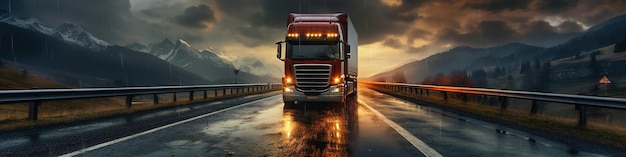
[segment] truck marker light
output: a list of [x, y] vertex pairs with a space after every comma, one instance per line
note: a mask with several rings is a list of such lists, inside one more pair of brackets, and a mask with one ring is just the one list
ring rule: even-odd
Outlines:
[[296, 38], [300, 35], [296, 33], [290, 33], [286, 35], [288, 36], [286, 37], [295, 38]]
[[322, 33], [308, 33], [304, 35], [308, 38], [321, 38], [322, 37]]

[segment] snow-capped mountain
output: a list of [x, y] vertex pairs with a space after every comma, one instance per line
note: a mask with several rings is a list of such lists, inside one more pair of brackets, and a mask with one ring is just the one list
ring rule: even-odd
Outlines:
[[[155, 56], [163, 60], [182, 68], [195, 73], [213, 81], [224, 83], [230, 83], [234, 82], [234, 75], [233, 70], [237, 69], [232, 63], [232, 62], [215, 54], [214, 50], [210, 49], [199, 50], [192, 47], [189, 43], [182, 39], [179, 39], [173, 42], [168, 39], [165, 39], [158, 43], [154, 43], [147, 46], [137, 43], [130, 44], [125, 47], [147, 53]], [[252, 65], [238, 68], [242, 71], [239, 75], [239, 82], [264, 82], [271, 81], [273, 80], [267, 77], [262, 77], [249, 73], [254, 70], [264, 71], [263, 64], [255, 60], [246, 60], [250, 63], [256, 63]]]
[[242, 71], [249, 72], [261, 76], [275, 77], [279, 77], [283, 75], [283, 70], [280, 68], [273, 65], [267, 65], [262, 62], [258, 59], [251, 57], [240, 57], [231, 62]]
[[279, 77], [283, 75], [283, 71], [281, 67], [283, 65], [279, 66], [273, 65], [266, 62], [261, 61], [262, 59], [240, 53], [233, 53], [225, 51], [211, 47], [209, 47], [201, 51], [209, 51], [223, 59], [231, 63], [240, 70], [244, 72], [247, 72], [261, 76], [274, 77]]
[[136, 43], [135, 41], [135, 43], [127, 45], [125, 47], [138, 51], [143, 52], [147, 52], [147, 46], [142, 44]]
[[108, 43], [97, 38], [90, 34], [84, 27], [72, 24], [65, 23], [54, 29], [44, 24], [38, 20], [34, 18], [26, 17], [16, 17], [12, 16], [8, 11], [0, 10], [0, 22], [6, 23], [12, 25], [37, 32], [56, 37], [66, 42], [89, 48], [96, 51], [102, 51], [110, 45]]
[[230, 76], [234, 77], [232, 70], [236, 68], [232, 64], [209, 51], [200, 51], [191, 47], [185, 40], [179, 39], [173, 42], [168, 39], [165, 39], [158, 43], [149, 44], [148, 46], [136, 43], [128, 45], [125, 47], [153, 55], [163, 60], [190, 71], [198, 74], [210, 80], [218, 80], [230, 77]]
[[93, 50], [100, 51], [101, 51], [105, 49], [110, 45], [108, 43], [97, 38], [90, 34], [84, 27], [77, 25], [65, 23], [63, 23], [56, 29], [53, 35], [67, 42], [73, 43], [78, 45], [81, 46], [89, 48]]
[[224, 60], [210, 51], [205, 50], [201, 51], [197, 50], [193, 48], [183, 39], [179, 39], [174, 43], [168, 39], [164, 39], [162, 42], [146, 46], [136, 43], [126, 46], [126, 47], [139, 51], [145, 52], [156, 56], [163, 60], [173, 63], [182, 67], [186, 67], [190, 65], [195, 61], [207, 61], [213, 63], [218, 67], [225, 68], [233, 68], [232, 64]]
[[[214, 83], [199, 75], [178, 67], [149, 54], [114, 45], [109, 46], [104, 50], [99, 52], [64, 40], [56, 36], [45, 33], [37, 30], [29, 29], [35, 27], [25, 27], [7, 22], [0, 22], [1, 33], [0, 34], [0, 60], [11, 60], [10, 64], [6, 64], [5, 67], [22, 70], [66, 84], [77, 87], [107, 87], [140, 86], [181, 85], [193, 85]], [[4, 21], [8, 18], [6, 16], [2, 16]], [[14, 79], [23, 79], [15, 77]]]
[[0, 10], [0, 22], [1, 22], [13, 25], [22, 28], [34, 31], [43, 33], [48, 35], [52, 35], [54, 33], [54, 29], [46, 25], [34, 18], [20, 17], [15, 17], [11, 16], [9, 12], [2, 10]]

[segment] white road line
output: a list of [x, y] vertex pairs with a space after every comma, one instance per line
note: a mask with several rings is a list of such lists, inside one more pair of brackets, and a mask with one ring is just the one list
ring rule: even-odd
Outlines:
[[385, 122], [409, 142], [416, 148], [426, 156], [429, 157], [442, 157], [442, 155], [440, 154], [432, 148], [403, 128], [396, 123], [392, 121], [370, 106], [359, 99], [358, 102], [369, 109], [371, 111]]
[[282, 95], [277, 95], [275, 96], [274, 96], [250, 102], [227, 108], [213, 112], [198, 116], [184, 120], [173, 123], [156, 128], [128, 136], [110, 141], [96, 145], [76, 151], [66, 154], [60, 156], [62, 157], [67, 157], [76, 156], [87, 152], [105, 147], [111, 145], [128, 140], [144, 135], [164, 129], [178, 125], [195, 120], [223, 112], [241, 107], [253, 104], [280, 96]]

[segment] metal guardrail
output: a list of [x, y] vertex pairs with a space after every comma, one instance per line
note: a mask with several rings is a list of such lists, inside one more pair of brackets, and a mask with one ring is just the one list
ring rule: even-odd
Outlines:
[[[220, 89], [223, 97], [229, 94], [236, 94], [248, 92], [254, 92], [279, 88], [283, 85], [279, 83], [259, 83], [257, 84], [237, 84], [215, 85], [176, 86], [137, 87], [107, 88], [92, 88], [70, 89], [42, 89], [20, 90], [0, 90], [0, 104], [5, 103], [9, 103], [30, 102], [29, 109], [29, 120], [37, 120], [37, 109], [42, 101], [74, 99], [95, 98], [110, 97], [125, 96], [127, 109], [131, 107], [133, 97], [141, 95], [153, 95], [153, 102], [158, 105], [159, 102], [158, 94], [174, 93], [173, 101], [176, 102], [176, 93], [189, 92], [189, 99], [190, 101], [194, 99], [194, 92], [202, 91], [204, 95], [204, 99], [208, 99], [207, 91], [213, 90], [214, 95], [216, 98]], [[225, 92], [229, 89], [229, 93]]]
[[498, 97], [500, 101], [500, 108], [503, 112], [507, 109], [508, 103], [507, 99], [511, 98], [531, 100], [531, 106], [530, 113], [534, 115], [537, 111], [537, 101], [553, 102], [578, 105], [577, 106], [579, 117], [578, 124], [582, 126], [586, 125], [586, 112], [585, 107], [588, 106], [619, 109], [626, 109], [626, 99], [621, 98], [599, 97], [595, 96], [575, 95], [551, 93], [546, 93], [522, 91], [477, 88], [457, 87], [446, 86], [424, 85], [413, 84], [395, 83], [371, 82], [359, 82], [365, 84], [394, 91], [405, 92], [411, 94], [428, 95], [429, 91], [437, 91], [442, 93], [444, 102], [448, 100], [448, 93], [459, 93], [464, 94], [462, 97], [464, 102], [468, 100], [466, 94], [470, 94], [492, 96]]

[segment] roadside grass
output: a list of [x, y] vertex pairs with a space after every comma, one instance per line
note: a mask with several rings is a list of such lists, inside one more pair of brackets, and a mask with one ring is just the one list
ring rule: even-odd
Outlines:
[[626, 98], [626, 76], [608, 76], [612, 83], [607, 86], [602, 84], [598, 85], [599, 89], [596, 91], [590, 91], [594, 85], [598, 83], [601, 77], [591, 78], [580, 78], [568, 80], [551, 81], [549, 86], [548, 91], [556, 93], [572, 94], [585, 93], [589, 95], [606, 96], [611, 97]]
[[[173, 94], [159, 94], [159, 104], [152, 103], [152, 95], [148, 96], [138, 96], [134, 98], [130, 109], [127, 109], [124, 97], [117, 97], [99, 98], [66, 100], [44, 101], [38, 108], [38, 121], [32, 121], [28, 120], [29, 103], [0, 104], [0, 132], [43, 126], [54, 124], [74, 122], [111, 116], [149, 110], [166, 107], [177, 106], [206, 101], [213, 101], [240, 96], [258, 94], [278, 90], [274, 89], [247, 93], [231, 94], [228, 91], [225, 96], [220, 92], [215, 95], [214, 91], [208, 91], [207, 95], [209, 99], [203, 99], [203, 92], [194, 92], [194, 101], [189, 101], [189, 93], [177, 93], [177, 102], [173, 102]], [[30, 89], [34, 87], [41, 88], [64, 88], [66, 89], [74, 87], [58, 82], [53, 81], [37, 76], [6, 67], [0, 66], [0, 90], [9, 90]]]
[[53, 124], [66, 123], [99, 118], [150, 110], [167, 107], [179, 106], [201, 102], [207, 102], [249, 95], [271, 92], [275, 90], [263, 90], [255, 92], [223, 95], [219, 92], [216, 98], [213, 92], [209, 92], [207, 99], [203, 99], [203, 92], [195, 92], [193, 101], [189, 101], [189, 97], [188, 92], [184, 93], [177, 93], [177, 101], [173, 102], [173, 94], [159, 94], [159, 104], [152, 103], [152, 95], [148, 96], [142, 96], [136, 97], [133, 101], [130, 110], [125, 106], [123, 97], [100, 98], [73, 100], [44, 101], [39, 108], [38, 121], [32, 121], [28, 120], [28, 103], [4, 104], [0, 104], [0, 132], [7, 131], [44, 126]]
[[[520, 105], [531, 105], [527, 104], [517, 104], [509, 103], [509, 108], [505, 111], [501, 111], [499, 106], [495, 105], [490, 105], [474, 101], [470, 98], [466, 103], [452, 94], [449, 95], [447, 101], [443, 101], [442, 97], [436, 91], [430, 91], [430, 96], [421, 96], [404, 92], [399, 93], [380, 88], [370, 87], [361, 83], [361, 85], [384, 93], [401, 97], [407, 99], [419, 101], [450, 109], [469, 113], [477, 116], [504, 122], [509, 124], [540, 131], [545, 132], [563, 135], [572, 138], [576, 138], [589, 141], [607, 145], [611, 145], [619, 148], [626, 149], [626, 122], [610, 120], [606, 118], [588, 117], [586, 127], [581, 127], [577, 125], [577, 116], [555, 116], [550, 113], [539, 112], [536, 114], [530, 114], [530, 106], [526, 109], [521, 108], [512, 109], [513, 106]], [[625, 111], [618, 111], [623, 113]]]
[[0, 90], [17, 89], [30, 89], [34, 87], [43, 88], [73, 88], [72, 86], [66, 85], [62, 83], [49, 80], [36, 76], [27, 73], [23, 73], [17, 70], [6, 67], [0, 66]]

